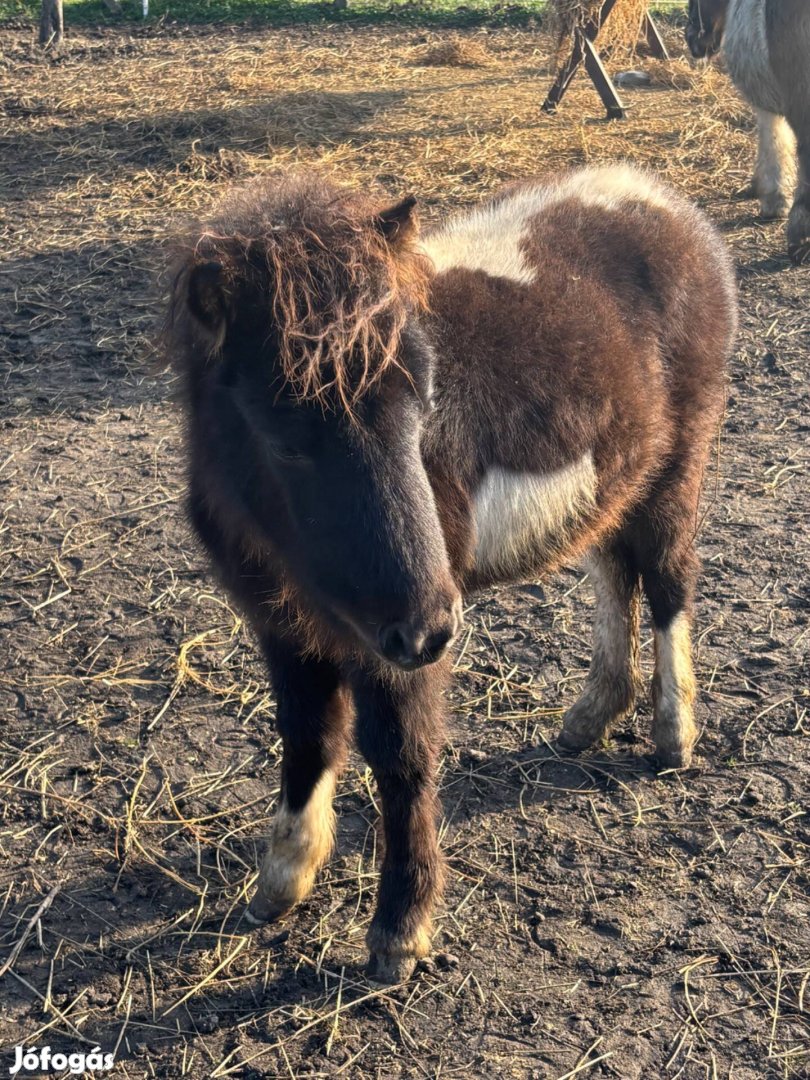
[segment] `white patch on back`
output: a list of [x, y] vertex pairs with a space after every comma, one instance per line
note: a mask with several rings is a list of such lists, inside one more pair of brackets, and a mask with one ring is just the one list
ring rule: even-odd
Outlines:
[[594, 506], [597, 484], [597, 478], [591, 454], [587, 453], [577, 461], [551, 473], [514, 472], [497, 466], [488, 470], [475, 496], [475, 517], [477, 529], [476, 566], [479, 570], [503, 573], [519, 572], [527, 556], [563, 542], [577, 522]]
[[471, 212], [454, 217], [434, 232], [426, 235], [422, 241], [422, 249], [433, 261], [437, 274], [456, 268], [482, 271], [492, 276], [502, 277], [521, 284], [529, 284], [535, 280], [536, 272], [525, 260], [522, 244], [529, 220], [539, 211], [544, 189], [531, 187], [518, 192], [514, 195], [498, 202], [481, 206]]
[[599, 206], [612, 211], [629, 202], [640, 202], [664, 210], [672, 209], [677, 200], [649, 175], [627, 165], [620, 164], [577, 171], [566, 175], [556, 183], [533, 182], [500, 199], [455, 216], [421, 239], [421, 249], [431, 259], [438, 275], [456, 268], [478, 271], [525, 285], [531, 284], [536, 279], [536, 270], [526, 260], [523, 243], [532, 221], [545, 210], [563, 201], [574, 200], [585, 206]]
[[569, 174], [547, 190], [543, 202], [543, 209], [566, 200], [576, 200], [587, 206], [596, 206], [615, 211], [629, 202], [639, 202], [663, 210], [671, 210], [675, 202], [674, 197], [649, 174], [632, 166], [620, 163], [582, 170]]

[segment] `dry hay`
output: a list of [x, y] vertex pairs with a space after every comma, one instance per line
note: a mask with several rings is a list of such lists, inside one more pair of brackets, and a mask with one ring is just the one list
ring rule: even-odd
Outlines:
[[[617, 0], [616, 4], [599, 33], [598, 44], [601, 51], [609, 50], [626, 55], [633, 55], [640, 40], [643, 20], [649, 6], [648, 0]], [[547, 19], [550, 32], [556, 41], [558, 55], [565, 53], [577, 27], [583, 25], [591, 19], [598, 19], [604, 0], [549, 0]]]
[[705, 94], [712, 86], [716, 86], [723, 81], [722, 77], [714, 66], [697, 66], [684, 57], [676, 57], [666, 61], [651, 57], [644, 60], [643, 69], [650, 79], [650, 86], [685, 91], [701, 88]]
[[414, 64], [427, 67], [464, 67], [471, 68], [487, 66], [491, 61], [491, 55], [483, 44], [472, 38], [455, 35], [429, 44], [418, 50], [414, 57]]

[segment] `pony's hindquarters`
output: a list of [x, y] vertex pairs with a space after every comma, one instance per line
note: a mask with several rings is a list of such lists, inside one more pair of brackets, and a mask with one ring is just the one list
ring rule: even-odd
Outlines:
[[652, 734], [657, 761], [664, 768], [687, 768], [698, 736], [693, 707], [697, 694], [691, 656], [691, 627], [699, 564], [694, 545], [699, 522], [702, 482], [710, 449], [710, 438], [719, 420], [719, 408], [697, 413], [691, 426], [687, 420], [668, 464], [620, 534], [591, 552], [586, 562], [596, 596], [592, 661], [582, 694], [566, 714], [558, 745], [566, 752], [577, 752], [601, 740], [619, 720], [632, 711], [640, 679], [638, 663], [639, 633], [639, 588], [640, 584], [650, 607], [654, 637], [655, 665], [652, 687], [653, 717]]
[[[654, 449], [654, 459], [647, 453], [646, 482], [634, 504], [625, 510], [617, 530], [599, 540], [587, 563], [596, 593], [593, 658], [582, 695], [566, 715], [559, 743], [564, 750], [578, 750], [600, 739], [633, 706], [636, 677], [638, 589], [641, 585], [651, 611], [655, 649], [653, 741], [659, 763], [668, 769], [688, 766], [698, 734], [694, 716], [696, 689], [691, 652], [691, 629], [698, 568], [695, 541], [701, 520], [701, 493], [725, 402], [726, 365], [736, 333], [736, 292], [733, 269], [720, 236], [701, 212], [676, 196], [656, 187], [645, 214], [629, 209], [643, 225], [633, 258], [646, 270], [628, 281], [644, 281], [643, 300], [622, 300], [629, 312], [646, 305], [647, 319], [657, 319], [657, 360], [650, 369], [659, 373], [664, 401], [648, 397], [649, 426], [635, 429]], [[621, 446], [625, 469], [634, 456], [630, 440]], [[599, 241], [593, 228], [589, 231], [593, 261]], [[632, 477], [616, 473], [614, 482], [618, 490]], [[666, 428], [666, 440], [655, 442], [653, 429]], [[613, 387], [620, 401], [626, 383]], [[618, 281], [623, 267], [616, 257]], [[621, 301], [620, 283], [613, 288]], [[601, 462], [610, 456], [600, 449]]]

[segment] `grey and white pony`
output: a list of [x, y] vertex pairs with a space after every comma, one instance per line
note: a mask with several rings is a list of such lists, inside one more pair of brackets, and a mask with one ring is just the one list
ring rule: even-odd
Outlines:
[[788, 251], [795, 263], [810, 262], [810, 2], [806, 0], [689, 0], [686, 40], [694, 57], [705, 58], [717, 52], [722, 44], [731, 79], [756, 111], [759, 139], [757, 161], [750, 194], [759, 198], [763, 218], [788, 217]]

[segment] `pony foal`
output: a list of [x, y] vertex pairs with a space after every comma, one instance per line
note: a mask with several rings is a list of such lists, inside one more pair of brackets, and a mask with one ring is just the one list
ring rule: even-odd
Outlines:
[[190, 518], [225, 587], [244, 612], [264, 652], [275, 693], [283, 753], [281, 798], [249, 915], [257, 923], [277, 918], [307, 895], [332, 843], [332, 799], [352, 729], [375, 776], [382, 804], [384, 851], [377, 908], [368, 931], [372, 975], [391, 982], [406, 977], [429, 948], [431, 910], [442, 888], [435, 767], [442, 745], [442, 693], [450, 671], [449, 647], [461, 627], [461, 596], [486, 586], [536, 577], [564, 563], [585, 558], [597, 596], [593, 657], [581, 697], [565, 715], [559, 744], [572, 753], [598, 742], [634, 706], [640, 590], [651, 606], [655, 644], [653, 740], [662, 766], [686, 767], [696, 738], [689, 623], [697, 564], [693, 548], [703, 470], [723, 406], [725, 365], [735, 333], [735, 285], [724, 246], [702, 214], [642, 173], [616, 166], [518, 184], [420, 238], [411, 198], [382, 211], [372, 200], [312, 178], [265, 183], [236, 194], [179, 254], [163, 342], [185, 385]]
[[[689, 0], [686, 39], [694, 58], [713, 56], [722, 43], [732, 81], [756, 111], [758, 131], [758, 155], [750, 193], [759, 198], [762, 216], [770, 219], [788, 216], [788, 252], [797, 265], [810, 260], [810, 4], [805, 0]], [[797, 185], [797, 149], [799, 165]]]

